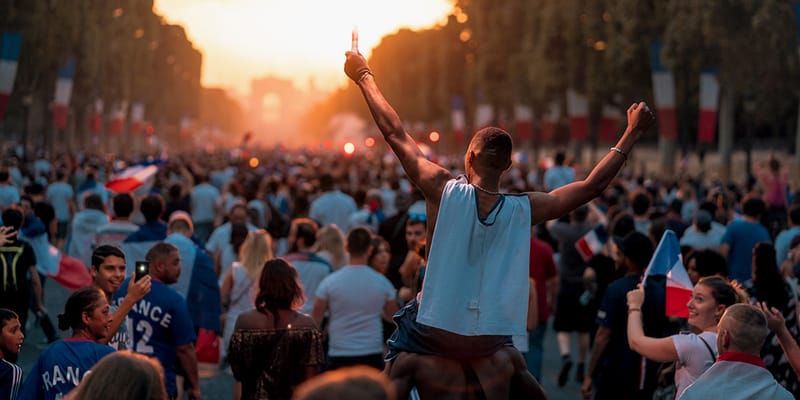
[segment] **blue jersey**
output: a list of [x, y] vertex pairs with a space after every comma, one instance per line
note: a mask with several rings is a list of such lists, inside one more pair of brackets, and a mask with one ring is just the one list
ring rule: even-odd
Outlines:
[[19, 366], [0, 358], [0, 399], [14, 400], [18, 398], [18, 394], [22, 381], [22, 370]]
[[[185, 300], [173, 289], [161, 282], [153, 280], [151, 290], [145, 297], [134, 305], [127, 318], [128, 330], [132, 335], [132, 345], [127, 349], [146, 355], [157, 358], [162, 364], [165, 374], [165, 382], [168, 394], [174, 397], [177, 393], [175, 378], [175, 366], [177, 359], [176, 348], [196, 340], [193, 323]], [[115, 294], [115, 301], [118, 305], [127, 293], [129, 277]]]
[[41, 353], [25, 381], [20, 394], [20, 399], [50, 400], [57, 400], [76, 387], [81, 380], [100, 359], [115, 351], [111, 347], [83, 339], [64, 339], [52, 345]]

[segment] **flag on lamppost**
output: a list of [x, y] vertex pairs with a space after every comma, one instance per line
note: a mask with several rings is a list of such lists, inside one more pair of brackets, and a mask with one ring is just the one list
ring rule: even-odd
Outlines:
[[128, 110], [128, 105], [127, 101], [123, 100], [115, 105], [112, 111], [111, 116], [111, 121], [109, 129], [109, 135], [119, 135], [123, 133], [125, 120]]
[[672, 139], [677, 138], [677, 134], [675, 88], [674, 74], [665, 67], [661, 62], [660, 55], [663, 44], [660, 42], [653, 42], [650, 47], [650, 52], [654, 98], [660, 135], [665, 138]]
[[74, 72], [75, 74], [76, 61], [74, 57], [70, 57], [59, 69], [55, 92], [53, 110], [53, 125], [58, 129], [65, 129], [67, 122], [67, 114], [72, 92]]
[[558, 101], [552, 101], [549, 105], [547, 111], [542, 115], [540, 129], [540, 143], [546, 143], [554, 138], [559, 119], [561, 118], [561, 106]]
[[102, 128], [102, 118], [103, 114], [104, 104], [103, 100], [98, 98], [94, 101], [93, 110], [90, 119], [90, 130], [94, 135], [99, 134]]
[[518, 139], [521, 142], [526, 142], [531, 140], [533, 132], [533, 112], [530, 106], [518, 104], [514, 108], [514, 114]]
[[451, 121], [453, 133], [456, 144], [461, 145], [465, 144], [466, 132], [465, 133], [466, 126], [466, 121], [463, 100], [462, 96], [453, 96], [451, 102]]
[[713, 143], [715, 138], [716, 123], [719, 103], [719, 94], [720, 90], [716, 72], [710, 71], [703, 71], [700, 76], [700, 94], [699, 96], [700, 110], [698, 125], [698, 142], [703, 143]]
[[588, 140], [588, 110], [588, 100], [586, 96], [578, 92], [574, 89], [567, 89], [567, 108], [569, 119], [570, 139], [581, 142]]
[[130, 118], [131, 124], [130, 126], [131, 134], [135, 136], [140, 134], [144, 120], [145, 107], [143, 103], [139, 101], [132, 104], [130, 112]]
[[620, 120], [624, 117], [621, 111], [618, 107], [605, 104], [602, 108], [602, 114], [600, 122], [598, 140], [605, 142], [609, 142], [613, 143], [617, 140], [618, 130], [620, 124]]
[[21, 34], [16, 32], [8, 32], [0, 34], [0, 121], [3, 120], [12, 93], [17, 70], [22, 38]]

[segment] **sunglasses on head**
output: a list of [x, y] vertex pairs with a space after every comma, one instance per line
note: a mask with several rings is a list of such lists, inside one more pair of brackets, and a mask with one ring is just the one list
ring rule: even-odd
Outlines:
[[412, 221], [421, 222], [426, 222], [426, 214], [422, 214], [414, 213], [409, 215], [409, 219]]

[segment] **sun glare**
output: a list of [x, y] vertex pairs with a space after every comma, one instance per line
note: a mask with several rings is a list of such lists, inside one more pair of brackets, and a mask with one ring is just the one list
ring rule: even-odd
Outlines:
[[248, 91], [250, 78], [272, 75], [293, 79], [300, 88], [306, 88], [310, 77], [314, 79], [317, 88], [328, 90], [346, 82], [342, 69], [344, 54], [350, 47], [351, 31], [354, 26], [358, 27], [360, 51], [367, 56], [383, 36], [395, 32], [402, 27], [425, 28], [443, 22], [452, 9], [451, 0], [407, 0], [402, 2], [382, 0], [365, 1], [361, 0], [320, 1], [315, 0], [156, 0], [156, 8], [169, 22], [184, 25], [190, 38], [203, 53], [203, 85], [232, 87], [239, 91]]

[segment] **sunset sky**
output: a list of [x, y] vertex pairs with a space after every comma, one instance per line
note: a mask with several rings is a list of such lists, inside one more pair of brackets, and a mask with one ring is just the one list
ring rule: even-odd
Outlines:
[[155, 9], [171, 23], [184, 25], [190, 39], [203, 54], [203, 85], [208, 86], [220, 86], [230, 88], [241, 94], [249, 92], [250, 78], [274, 75], [294, 80], [300, 88], [307, 89], [309, 78], [313, 78], [318, 89], [329, 90], [342, 85], [346, 79], [342, 71], [345, 53], [350, 47], [351, 31], [354, 25], [358, 27], [360, 50], [365, 56], [377, 44], [382, 36], [395, 32], [401, 27], [426, 28], [443, 22], [452, 9], [451, 0], [407, 0], [399, 1], [377, 0], [185, 0], [156, 0]]

